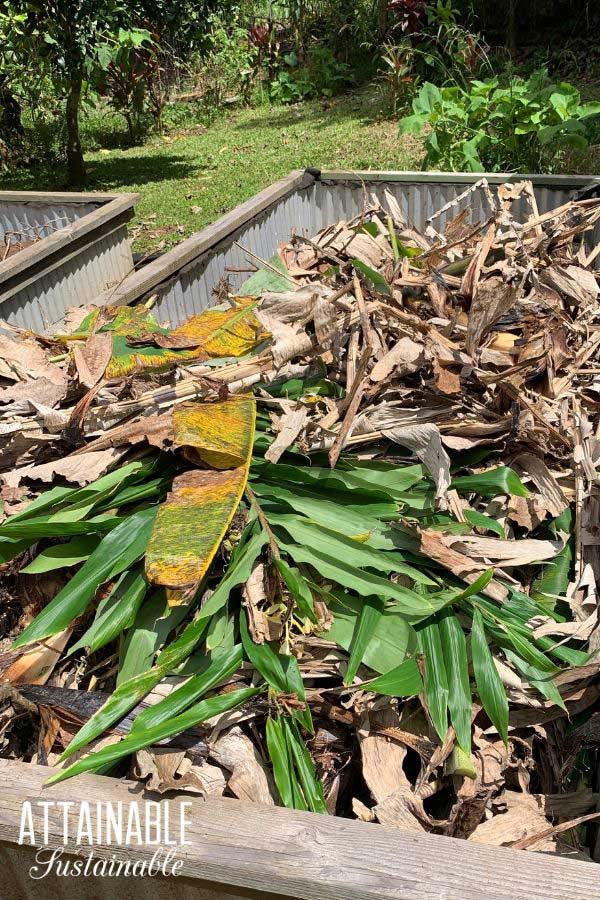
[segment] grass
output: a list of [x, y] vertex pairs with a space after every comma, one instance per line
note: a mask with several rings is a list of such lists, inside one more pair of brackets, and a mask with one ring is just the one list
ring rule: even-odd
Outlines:
[[[123, 132], [123, 125], [114, 113], [88, 120], [84, 126], [85, 144], [96, 149], [86, 154], [90, 190], [133, 191], [141, 194], [132, 228], [135, 250], [145, 252], [170, 247], [295, 168], [308, 167], [412, 169], [418, 166], [420, 151], [417, 141], [398, 136], [397, 120], [391, 118], [375, 85], [363, 90], [326, 101], [317, 101], [295, 106], [274, 105], [236, 110], [206, 128], [198, 123], [162, 136], [153, 136], [142, 145], [133, 147], [115, 146], [115, 127]], [[65, 173], [59, 170], [34, 168], [4, 178], [3, 189], [57, 190], [65, 188]]]

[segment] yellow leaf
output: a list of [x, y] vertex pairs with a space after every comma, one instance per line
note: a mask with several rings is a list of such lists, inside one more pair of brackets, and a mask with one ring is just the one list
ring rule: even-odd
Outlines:
[[198, 347], [210, 357], [239, 357], [251, 352], [258, 344], [267, 337], [253, 311], [257, 301], [247, 298], [238, 298], [238, 304], [226, 311], [211, 309], [191, 318], [180, 326], [167, 334], [154, 336], [155, 342], [163, 348], [176, 349]]
[[148, 581], [167, 587], [169, 605], [177, 605], [188, 601], [207, 571], [236, 511], [247, 481], [254, 436], [256, 402], [251, 397], [236, 397], [213, 404], [187, 404], [174, 410], [173, 427], [175, 445], [194, 449], [204, 461], [220, 467], [236, 465], [220, 471], [193, 470], [174, 478], [171, 492], [158, 511], [146, 552], [145, 566]]
[[222, 471], [209, 471], [193, 470], [176, 477], [173, 482], [173, 489], [158, 511], [146, 552], [145, 564], [146, 576], [151, 583], [162, 585], [175, 591], [193, 591], [207, 571], [237, 508], [247, 480], [248, 466]]
[[214, 468], [221, 469], [236, 467], [245, 464], [252, 450], [255, 403], [253, 398], [246, 396], [234, 396], [224, 401], [212, 403], [185, 403], [174, 408], [173, 416], [174, 446], [192, 447], [202, 461]]

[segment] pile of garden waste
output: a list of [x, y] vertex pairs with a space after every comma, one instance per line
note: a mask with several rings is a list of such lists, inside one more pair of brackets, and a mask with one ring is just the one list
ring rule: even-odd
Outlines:
[[152, 791], [184, 790], [360, 819], [485, 843], [599, 859], [600, 645], [597, 586], [600, 575], [600, 290], [594, 266], [600, 254], [600, 199], [583, 196], [541, 215], [528, 181], [492, 189], [483, 181], [416, 230], [391, 194], [365, 198], [363, 214], [308, 237], [294, 234], [236, 293], [220, 282], [216, 306], [173, 328], [160, 324], [151, 310], [156, 297], [136, 306], [73, 309], [50, 337], [3, 325], [0, 331], [0, 598], [1, 755], [56, 767], [52, 783], [89, 771], [144, 780]]

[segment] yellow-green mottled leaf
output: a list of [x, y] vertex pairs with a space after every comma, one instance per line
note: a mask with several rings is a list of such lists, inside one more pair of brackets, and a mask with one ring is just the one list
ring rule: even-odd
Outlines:
[[251, 452], [253, 437], [253, 426], [255, 411], [255, 400], [248, 396], [241, 396], [214, 403], [188, 403], [176, 406], [173, 415], [174, 446], [192, 447], [203, 462], [214, 468], [221, 469], [238, 467], [246, 464]]
[[169, 350], [158, 347], [153, 344], [143, 345], [133, 347], [128, 344], [126, 336], [116, 333], [112, 335], [113, 341], [113, 348], [112, 355], [105, 372], [105, 378], [110, 379], [124, 377], [138, 372], [165, 368], [175, 364], [188, 362], [206, 356], [201, 349], [191, 350]]
[[236, 306], [226, 310], [210, 309], [191, 318], [186, 322], [166, 335], [156, 336], [156, 343], [165, 348], [201, 348], [203, 352], [212, 357], [239, 357], [251, 352], [266, 336], [259, 321], [254, 314], [255, 300], [246, 298], [239, 298]]
[[173, 483], [173, 490], [159, 509], [146, 553], [146, 574], [149, 581], [178, 591], [190, 589], [197, 585], [206, 572], [218, 548], [237, 507], [245, 486], [247, 477], [247, 467], [242, 466], [235, 469], [220, 471], [189, 471], [177, 477]]
[[241, 415], [242, 404], [246, 413], [244, 433], [239, 427], [237, 448], [241, 459], [243, 446], [246, 456], [243, 465], [220, 471], [189, 471], [174, 479], [171, 492], [159, 510], [146, 552], [146, 574], [149, 581], [169, 588], [169, 604], [181, 603], [182, 593], [194, 590], [208, 569], [239, 503], [247, 481], [254, 436], [255, 404], [251, 398], [242, 398], [228, 407], [227, 417], [223, 411], [219, 423], [226, 433], [229, 426], [228, 418]]

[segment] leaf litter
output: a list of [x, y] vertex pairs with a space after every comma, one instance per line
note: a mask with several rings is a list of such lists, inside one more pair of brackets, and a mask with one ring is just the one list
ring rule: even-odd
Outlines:
[[[492, 188], [481, 182], [492, 212], [480, 223], [460, 212], [441, 230], [437, 213], [420, 233], [406, 220], [393, 196], [366, 199], [362, 215], [280, 245], [276, 259], [262, 264], [238, 295], [172, 329], [156, 321], [149, 306], [90, 308], [66, 319], [61, 334], [39, 335], [3, 324], [0, 333], [0, 482], [0, 571], [5, 610], [2, 617], [0, 750], [4, 755], [55, 764], [54, 782], [87, 771], [131, 772], [155, 791], [185, 790], [374, 821], [401, 828], [600, 861], [596, 822], [600, 801], [600, 630], [598, 625], [600, 408], [600, 289], [594, 268], [600, 199], [576, 199], [540, 216], [528, 182]], [[517, 200], [531, 209], [523, 223], [513, 213]]]

